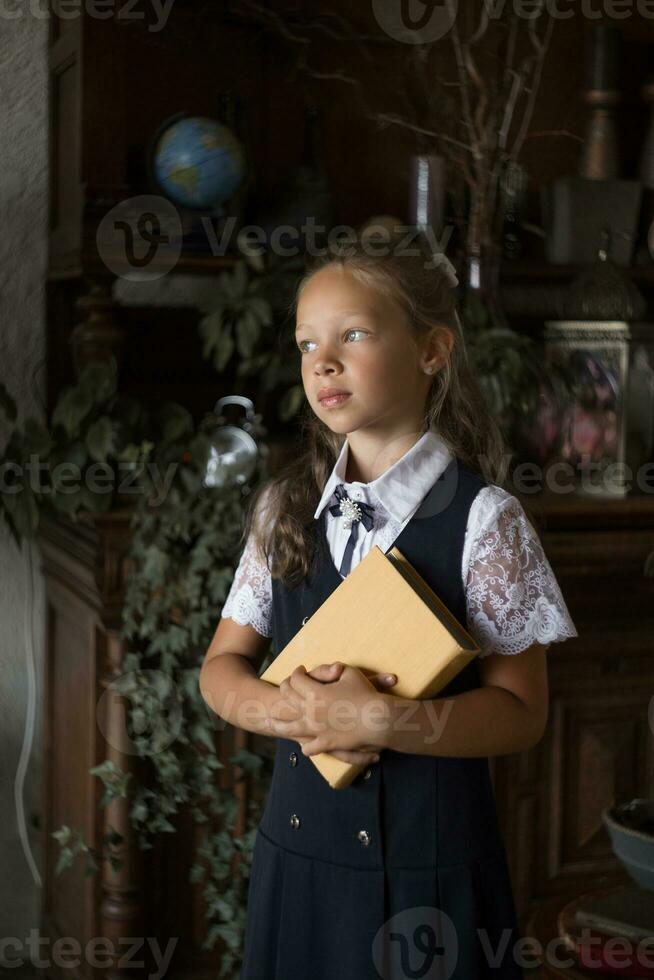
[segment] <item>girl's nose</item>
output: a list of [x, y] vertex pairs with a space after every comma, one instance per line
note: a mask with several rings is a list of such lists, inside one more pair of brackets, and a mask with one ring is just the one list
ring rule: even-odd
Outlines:
[[322, 374], [325, 370], [332, 369], [337, 366], [339, 362], [337, 357], [326, 355], [316, 362], [315, 368], [316, 372]]

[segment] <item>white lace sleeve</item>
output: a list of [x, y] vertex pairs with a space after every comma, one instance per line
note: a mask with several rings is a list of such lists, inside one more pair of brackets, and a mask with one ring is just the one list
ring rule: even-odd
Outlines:
[[463, 564], [469, 630], [481, 647], [480, 658], [492, 653], [517, 654], [536, 642], [546, 645], [578, 635], [553, 572], [537, 534], [518, 499], [502, 488], [492, 485], [482, 489], [472, 503], [464, 547]]
[[[232, 584], [222, 609], [221, 618], [230, 618], [242, 625], [251, 625], [264, 637], [272, 637], [272, 586], [270, 572], [255, 546], [253, 525], [237, 567]], [[265, 507], [266, 498], [264, 492], [255, 520], [258, 522]]]

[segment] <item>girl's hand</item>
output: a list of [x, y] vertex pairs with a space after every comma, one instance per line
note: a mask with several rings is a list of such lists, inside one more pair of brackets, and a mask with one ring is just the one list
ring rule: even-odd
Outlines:
[[[371, 744], [354, 749], [343, 749], [332, 751], [330, 754], [346, 762], [366, 765], [378, 761], [380, 752], [383, 746]], [[330, 683], [338, 679], [341, 675], [345, 665], [339, 661], [320, 665], [309, 672], [308, 676], [324, 683]], [[379, 674], [369, 675], [368, 680], [380, 691], [389, 690], [397, 681], [397, 676], [393, 674]], [[302, 747], [311, 739], [301, 737], [298, 741]]]
[[[308, 755], [326, 751], [332, 753], [344, 751], [366, 752], [365, 758], [358, 754], [354, 757], [357, 762], [370, 760], [374, 749], [381, 750], [382, 744], [371, 743], [369, 726], [364, 723], [363, 712], [374, 703], [378, 687], [358, 669], [336, 662], [313, 669], [325, 680], [316, 682], [317, 678], [309, 675], [304, 666], [300, 666], [279, 686], [280, 700], [272, 707], [267, 727], [275, 734], [301, 741], [303, 752]], [[354, 712], [348, 715], [345, 726], [334, 725], [330, 718], [333, 707], [340, 716], [340, 704], [353, 706]], [[378, 675], [373, 675], [383, 691], [389, 687]], [[324, 694], [320, 690], [318, 683], [322, 683]]]

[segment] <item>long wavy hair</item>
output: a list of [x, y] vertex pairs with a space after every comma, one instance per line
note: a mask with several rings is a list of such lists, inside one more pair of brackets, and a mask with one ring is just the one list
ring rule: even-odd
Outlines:
[[[458, 312], [456, 292], [444, 267], [433, 262], [433, 253], [424, 239], [419, 238], [406, 250], [392, 244], [382, 255], [368, 247], [371, 239], [359, 234], [355, 240], [327, 251], [311, 264], [299, 282], [289, 312], [294, 318], [300, 296], [315, 274], [329, 265], [338, 265], [366, 286], [392, 298], [403, 311], [415, 340], [436, 325], [446, 325], [454, 335], [452, 350], [434, 376], [426, 398], [422, 431], [432, 430], [438, 433], [455, 457], [495, 485], [502, 485], [502, 458], [506, 448], [500, 430], [488, 409], [483, 392], [471, 371]], [[272, 577], [280, 580], [288, 588], [296, 587], [309, 573], [316, 543], [314, 514], [325, 485], [347, 436], [334, 433], [315, 414], [306, 400], [299, 414], [300, 444], [303, 450], [272, 477], [262, 483], [250, 497], [241, 544], [253, 533], [260, 557], [266, 562]]]

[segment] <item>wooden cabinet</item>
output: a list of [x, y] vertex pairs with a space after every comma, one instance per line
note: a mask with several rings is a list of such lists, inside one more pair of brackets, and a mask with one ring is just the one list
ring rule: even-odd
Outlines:
[[[94, 938], [108, 941], [97, 956], [106, 965], [94, 967], [90, 957], [82, 956], [74, 975], [78, 978], [134, 976], [129, 960], [145, 962], [146, 972], [154, 975], [159, 966], [152, 960], [150, 940], [155, 938], [162, 953], [172, 944], [171, 975], [214, 980], [219, 966], [219, 954], [201, 949], [206, 935], [204, 900], [200, 889], [189, 882], [189, 869], [196, 859], [197, 825], [186, 810], [173, 820], [177, 833], [161, 835], [152, 850], [140, 851], [129, 816], [129, 800], [117, 799], [104, 809], [100, 804], [103, 791], [102, 781], [89, 770], [109, 759], [123, 772], [147, 779], [147, 773], [131, 746], [126, 724], [127, 701], [112, 688], [112, 681], [123, 672], [124, 646], [120, 636], [122, 599], [128, 574], [129, 512], [122, 511], [74, 523], [68, 520], [45, 520], [41, 529], [42, 568], [46, 581], [47, 615], [44, 724], [44, 786], [42, 840], [44, 875], [41, 934], [52, 942], [68, 936], [84, 949]], [[106, 860], [95, 874], [87, 875], [84, 858], [79, 858], [59, 875], [55, 871], [61, 848], [51, 834], [65, 825], [81, 832], [88, 846], [101, 853], [104, 836], [116, 829], [125, 841], [114, 853], [123, 862], [116, 872]], [[228, 760], [245, 742], [246, 734], [227, 725], [219, 736], [219, 755], [225, 769], [216, 775], [222, 786], [230, 785], [234, 771]], [[53, 959], [49, 975], [61, 980], [71, 975]], [[246, 795], [239, 786], [234, 793], [246, 812]], [[244, 829], [243, 816], [236, 824], [241, 833]]]
[[654, 796], [654, 744], [649, 707], [654, 691], [654, 579], [646, 575], [646, 560], [654, 550], [654, 501], [644, 496], [609, 502], [556, 498], [522, 501], [531, 508], [546, 552], [580, 636], [548, 648], [550, 711], [546, 735], [530, 752], [495, 760], [496, 788], [518, 905], [523, 917], [544, 898], [588, 876], [617, 873], [619, 868], [600, 816], [605, 807], [637, 797]]

